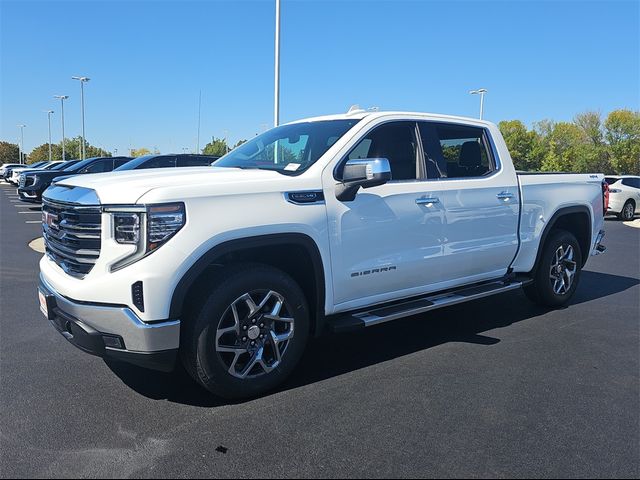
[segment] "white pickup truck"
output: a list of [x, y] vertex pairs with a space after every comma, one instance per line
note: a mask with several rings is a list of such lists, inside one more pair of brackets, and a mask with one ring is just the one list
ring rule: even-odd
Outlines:
[[179, 356], [194, 379], [215, 394], [227, 398], [253, 397], [277, 386], [293, 371], [310, 336], [361, 328], [522, 287], [532, 300], [551, 307], [565, 304], [573, 295], [588, 257], [603, 251], [603, 174], [518, 174], [498, 128], [489, 122], [431, 114], [353, 110], [346, 114], [301, 120], [272, 129], [225, 155], [211, 167], [106, 173], [70, 178], [50, 187], [43, 196], [43, 225], [46, 253], [41, 262], [39, 293], [42, 312], [66, 339], [86, 352], [160, 370], [172, 370]]

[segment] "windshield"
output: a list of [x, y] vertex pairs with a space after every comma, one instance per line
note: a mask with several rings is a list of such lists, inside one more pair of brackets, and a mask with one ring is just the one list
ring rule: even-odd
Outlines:
[[95, 158], [90, 158], [83, 160], [76, 160], [71, 163], [67, 164], [63, 170], [72, 172], [73, 171], [78, 171], [86, 166], [90, 164], [98, 158], [99, 157], [93, 157]]
[[156, 155], [150, 154], [152, 155], [147, 155], [141, 156], [129, 161], [125, 164], [115, 169], [115, 171], [132, 170], [136, 169], [145, 162], [150, 159], [156, 158], [158, 157], [157, 153]]
[[359, 121], [357, 118], [346, 120], [332, 120], [297, 123], [274, 128], [258, 136], [235, 149], [214, 163], [213, 166], [218, 167], [273, 170], [286, 174], [300, 173], [312, 165], [339, 139]]
[[69, 162], [65, 161], [64, 162], [60, 162], [53, 164], [50, 166], [45, 167], [46, 170], [56, 171], [61, 170], [67, 167]]
[[44, 167], [44, 166], [50, 162], [47, 161], [41, 161], [28, 166], [28, 168], [32, 168], [32, 169]]

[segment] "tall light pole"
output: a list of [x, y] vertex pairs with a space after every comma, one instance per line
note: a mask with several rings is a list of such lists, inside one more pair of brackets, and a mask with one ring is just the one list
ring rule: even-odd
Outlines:
[[274, 0], [276, 1], [275, 38], [275, 76], [274, 99], [274, 126], [279, 126], [279, 107], [280, 85], [280, 0]]
[[60, 99], [61, 103], [61, 112], [62, 134], [62, 160], [64, 161], [66, 160], [65, 155], [65, 144], [64, 121], [64, 100], [70, 98], [66, 95], [54, 95], [54, 98], [59, 99]]
[[19, 155], [20, 153], [20, 159], [19, 163], [23, 163], [24, 148], [23, 131], [23, 129], [27, 126], [23, 124], [18, 124], [17, 127], [20, 128], [21, 137], [20, 144]]
[[484, 119], [483, 118], [484, 97], [484, 96], [487, 92], [487, 89], [481, 88], [482, 89], [474, 90], [470, 91], [469, 93], [473, 95], [480, 95], [480, 120]]
[[52, 110], [48, 110], [43, 112], [47, 113], [48, 119], [48, 149], [49, 156], [48, 157], [50, 163], [52, 160], [52, 154], [51, 133], [51, 115], [55, 112]]
[[82, 131], [82, 141], [81, 152], [82, 160], [86, 159], [85, 148], [85, 131], [84, 108], [84, 83], [89, 82], [90, 78], [82, 76], [73, 76], [72, 79], [80, 81], [81, 87], [81, 109]]

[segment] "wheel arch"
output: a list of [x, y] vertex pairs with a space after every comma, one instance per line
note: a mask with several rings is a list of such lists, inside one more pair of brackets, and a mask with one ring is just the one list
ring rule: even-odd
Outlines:
[[556, 229], [564, 229], [575, 235], [581, 248], [582, 258], [582, 266], [585, 265], [590, 255], [592, 240], [592, 214], [588, 207], [583, 205], [566, 207], [558, 209], [547, 223], [541, 237], [532, 273], [535, 273], [539, 264], [544, 246], [550, 233]]
[[324, 310], [326, 293], [324, 268], [320, 251], [315, 241], [304, 233], [282, 233], [262, 235], [226, 241], [213, 247], [202, 255], [186, 272], [180, 279], [173, 292], [170, 305], [170, 318], [182, 318], [186, 306], [191, 296], [198, 294], [198, 288], [212, 271], [227, 264], [245, 262], [256, 262], [272, 266], [282, 270], [294, 278], [303, 290], [308, 301], [312, 320], [312, 334], [319, 335], [324, 331]]

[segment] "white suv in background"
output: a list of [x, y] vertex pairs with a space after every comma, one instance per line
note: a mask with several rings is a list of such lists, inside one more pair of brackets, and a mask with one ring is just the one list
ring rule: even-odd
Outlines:
[[640, 176], [609, 176], [605, 179], [609, 186], [610, 192], [608, 213], [615, 214], [621, 219], [626, 221], [630, 221], [634, 219], [635, 214], [640, 213]]

